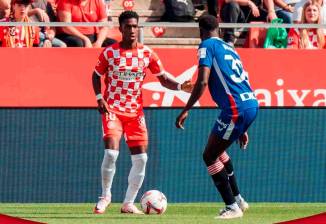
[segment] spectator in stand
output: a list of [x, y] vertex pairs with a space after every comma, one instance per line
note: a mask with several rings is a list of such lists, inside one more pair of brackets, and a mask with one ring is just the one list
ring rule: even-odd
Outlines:
[[[31, 11], [30, 9], [29, 16], [31, 17], [32, 21], [39, 22], [53, 22], [57, 21], [56, 15], [52, 6], [47, 0], [35, 0], [32, 4]], [[62, 41], [55, 37], [56, 30], [55, 27], [41, 27], [40, 36], [40, 47], [43, 47], [44, 45], [48, 47], [67, 47], [67, 45]]]
[[[301, 23], [302, 13], [304, 4], [310, 0], [302, 0], [295, 4], [293, 16], [293, 18], [292, 18], [294, 23]], [[318, 0], [317, 2], [320, 4], [321, 8], [321, 22], [322, 24], [326, 24], [326, 0]], [[324, 32], [326, 35], [325, 29]]]
[[[319, 28], [318, 29], [314, 28], [305, 28], [299, 29], [291, 28], [288, 35], [288, 48], [297, 49], [321, 49], [325, 47], [325, 37], [323, 33], [323, 29]], [[305, 24], [321, 24], [321, 8], [318, 1], [309, 1], [304, 4], [302, 12], [302, 16], [301, 21]]]
[[[59, 0], [58, 4], [57, 9], [58, 18], [60, 22], [106, 22], [108, 21], [106, 12], [106, 8], [103, 0]], [[60, 33], [58, 33], [57, 37], [66, 43], [68, 47], [104, 47], [112, 44], [117, 41], [107, 37], [109, 32], [108, 26], [100, 27], [77, 27], [67, 26], [60, 29]]]
[[2, 19], [8, 17], [9, 17], [10, 11], [10, 2], [12, 1], [8, 0], [0, 0], [0, 19]]
[[219, 17], [219, 13], [218, 2], [220, 0], [206, 0], [207, 2], [207, 9], [209, 14], [217, 18]]
[[295, 4], [301, 0], [274, 0], [275, 8], [275, 10], [277, 17], [282, 19], [283, 21], [283, 23], [292, 23], [292, 20], [294, 9]]
[[10, 0], [0, 0], [0, 8], [3, 9], [9, 9], [10, 7]]
[[221, 0], [192, 0], [193, 4], [195, 8], [196, 9], [205, 10], [203, 9], [207, 10], [208, 14], [214, 16], [214, 17], [218, 17], [219, 11], [219, 5], [218, 5]]
[[[6, 27], [0, 26], [0, 38], [1, 46], [4, 47], [20, 48], [21, 47], [37, 47], [39, 43], [39, 28], [30, 26], [14, 26]], [[12, 0], [11, 5], [10, 13], [9, 17], [2, 19], [1, 22], [31, 22], [28, 16], [28, 12], [31, 6], [32, 0]]]
[[[252, 0], [254, 1], [248, 0], [226, 0], [222, 7], [221, 12], [221, 18], [223, 22], [228, 23], [245, 23], [253, 21], [263, 21], [272, 20], [277, 18], [274, 8], [274, 4], [273, 0]], [[235, 40], [235, 29], [231, 28], [226, 28], [224, 31], [224, 41], [232, 45], [234, 44]], [[265, 8], [262, 6], [265, 5]]]

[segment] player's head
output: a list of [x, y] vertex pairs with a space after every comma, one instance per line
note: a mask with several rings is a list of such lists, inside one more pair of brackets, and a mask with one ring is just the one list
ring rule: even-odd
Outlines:
[[199, 24], [200, 34], [200, 38], [203, 40], [213, 36], [218, 36], [218, 23], [217, 18], [211, 15], [204, 15], [199, 18]]
[[137, 13], [133, 11], [125, 11], [121, 13], [119, 17], [119, 29], [122, 34], [122, 37], [123, 41], [136, 41], [138, 36], [139, 28], [138, 30], [138, 25], [139, 17]]

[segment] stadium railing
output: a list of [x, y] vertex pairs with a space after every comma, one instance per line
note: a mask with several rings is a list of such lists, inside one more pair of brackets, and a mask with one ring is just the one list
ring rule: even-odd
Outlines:
[[[71, 26], [75, 27], [77, 26], [94, 27], [98, 27], [107, 26], [111, 28], [117, 27], [119, 23], [109, 22], [28, 22], [30, 23], [22, 22], [0, 22], [0, 26], [39, 26], [60, 27]], [[326, 29], [326, 24], [279, 24], [273, 23], [275, 24], [269, 23], [219, 23], [219, 27], [223, 29], [224, 28], [272, 28], [321, 28]], [[153, 27], [157, 26], [162, 27], [175, 27], [180, 28], [193, 27], [198, 27], [198, 23], [192, 22], [188, 23], [158, 22], [141, 22], [140, 24], [139, 41], [143, 43], [144, 41], [144, 34], [143, 29], [146, 27]]]

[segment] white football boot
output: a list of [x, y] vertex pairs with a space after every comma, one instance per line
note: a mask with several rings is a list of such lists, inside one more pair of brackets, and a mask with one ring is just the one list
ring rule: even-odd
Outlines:
[[137, 208], [133, 203], [126, 203], [122, 205], [121, 209], [121, 213], [135, 214], [139, 215], [143, 215], [144, 213]]
[[227, 207], [221, 210], [219, 215], [214, 218], [218, 219], [228, 219], [239, 218], [243, 216], [243, 213], [241, 209], [238, 206], [234, 208], [228, 207]]
[[95, 207], [94, 208], [93, 212], [96, 214], [103, 214], [111, 202], [111, 199], [107, 197], [99, 197], [100, 199], [97, 203]]
[[240, 200], [236, 201], [236, 202], [241, 210], [243, 211], [241, 212], [244, 212], [249, 209], [249, 205], [242, 197]]

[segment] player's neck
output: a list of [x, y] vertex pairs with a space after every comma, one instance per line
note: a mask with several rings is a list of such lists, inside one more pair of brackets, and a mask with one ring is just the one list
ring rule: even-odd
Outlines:
[[133, 49], [137, 48], [138, 43], [137, 40], [133, 41], [129, 42], [131, 41], [126, 41], [122, 40], [120, 43], [120, 47], [124, 49]]
[[203, 34], [201, 38], [202, 40], [203, 41], [207, 39], [215, 37], [219, 37], [218, 33], [214, 31], [215, 32], [208, 32]]

